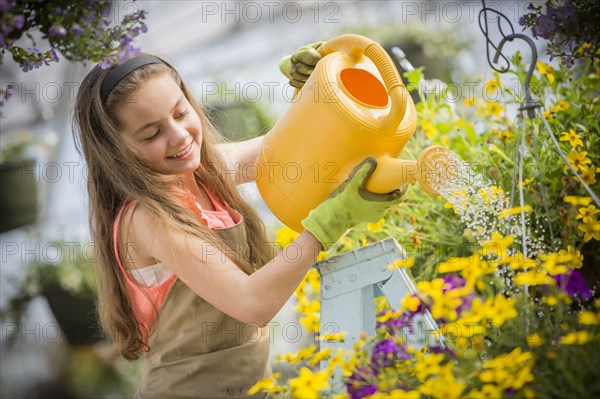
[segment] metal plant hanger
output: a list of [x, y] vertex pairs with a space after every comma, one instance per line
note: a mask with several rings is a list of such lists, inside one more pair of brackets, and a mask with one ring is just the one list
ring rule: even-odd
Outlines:
[[[556, 149], [563, 161], [570, 169], [598, 206], [600, 208], [600, 200], [580, 176], [562, 151], [554, 133], [542, 113], [542, 105], [533, 98], [530, 91], [530, 82], [537, 60], [537, 50], [532, 39], [523, 34], [515, 32], [512, 24], [505, 15], [496, 10], [486, 7], [485, 0], [481, 0], [483, 7], [479, 14], [479, 26], [486, 39], [486, 51], [488, 63], [492, 69], [500, 73], [506, 73], [511, 65], [508, 58], [502, 53], [502, 49], [506, 42], [518, 39], [524, 40], [529, 46], [531, 50], [531, 63], [524, 84], [525, 98], [518, 109], [519, 113], [520, 126], [516, 140], [515, 158], [511, 188], [510, 203], [513, 203], [515, 189], [518, 182], [521, 228], [521, 235], [523, 256], [527, 258], [525, 218], [523, 187], [523, 159], [526, 146], [525, 141], [527, 124], [524, 115], [529, 119], [532, 130], [532, 146], [540, 187], [541, 196], [546, 215], [546, 219], [551, 239], [552, 245], [556, 244], [550, 217], [545, 186], [542, 179], [542, 172], [539, 159], [533, 121], [538, 114]], [[492, 42], [488, 32], [488, 14], [497, 16], [496, 22], [502, 38], [497, 45]], [[505, 34], [502, 27], [504, 23], [510, 30], [510, 34]], [[499, 58], [503, 60], [504, 67], [497, 67]], [[491, 57], [494, 51], [493, 61]]]

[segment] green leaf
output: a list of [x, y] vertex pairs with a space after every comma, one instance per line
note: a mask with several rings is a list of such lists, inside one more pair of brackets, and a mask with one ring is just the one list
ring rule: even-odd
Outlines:
[[424, 77], [423, 73], [424, 67], [420, 67], [416, 69], [413, 69], [415, 70], [405, 72], [403, 75], [407, 80], [409, 84], [408, 87], [411, 91], [415, 89]]
[[474, 128], [472, 123], [464, 121], [462, 128], [464, 131], [466, 135], [467, 140], [473, 145], [477, 144], [478, 141], [477, 134]]

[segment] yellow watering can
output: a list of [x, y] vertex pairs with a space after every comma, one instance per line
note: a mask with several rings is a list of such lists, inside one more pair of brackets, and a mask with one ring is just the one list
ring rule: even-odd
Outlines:
[[407, 183], [414, 184], [417, 180], [425, 191], [432, 194], [437, 192], [430, 182], [435, 164], [445, 160], [447, 152], [442, 146], [430, 147], [423, 151], [416, 162], [396, 158], [416, 129], [416, 114], [413, 102], [389, 56], [380, 45], [363, 36], [349, 34], [337, 37], [321, 45], [318, 50], [323, 57], [301, 90], [297, 91], [289, 107], [265, 137], [257, 161], [257, 186], [268, 207], [284, 224], [298, 232], [304, 230], [300, 222], [337, 187], [343, 182], [356, 165], [369, 156], [377, 158], [377, 167], [367, 183], [366, 189], [375, 193], [388, 193]]

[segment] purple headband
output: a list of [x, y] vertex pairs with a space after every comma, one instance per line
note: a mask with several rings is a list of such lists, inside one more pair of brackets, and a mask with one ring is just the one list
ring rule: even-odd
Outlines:
[[107, 74], [102, 83], [101, 88], [101, 95], [102, 103], [104, 104], [108, 96], [117, 84], [129, 74], [135, 70], [146, 65], [153, 64], [161, 64], [170, 66], [158, 57], [151, 55], [142, 55], [128, 60], [128, 61], [115, 67]]

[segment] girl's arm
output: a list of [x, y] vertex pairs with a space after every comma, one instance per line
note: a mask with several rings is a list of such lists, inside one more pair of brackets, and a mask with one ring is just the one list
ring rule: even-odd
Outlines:
[[227, 171], [235, 172], [235, 180], [237, 184], [247, 183], [255, 180], [256, 176], [256, 167], [255, 163], [259, 153], [264, 136], [259, 136], [245, 141], [220, 144], [219, 149], [223, 156], [226, 163]]
[[304, 232], [285, 250], [281, 252], [260, 269], [248, 276], [233, 263], [230, 259], [241, 254], [232, 252], [227, 248], [217, 248], [211, 244], [161, 225], [142, 207], [136, 207], [132, 220], [132, 231], [141, 252], [158, 259], [169, 268], [191, 289], [202, 298], [220, 310], [239, 321], [264, 326], [276, 315], [293, 293], [313, 263], [322, 246], [312, 234]]

